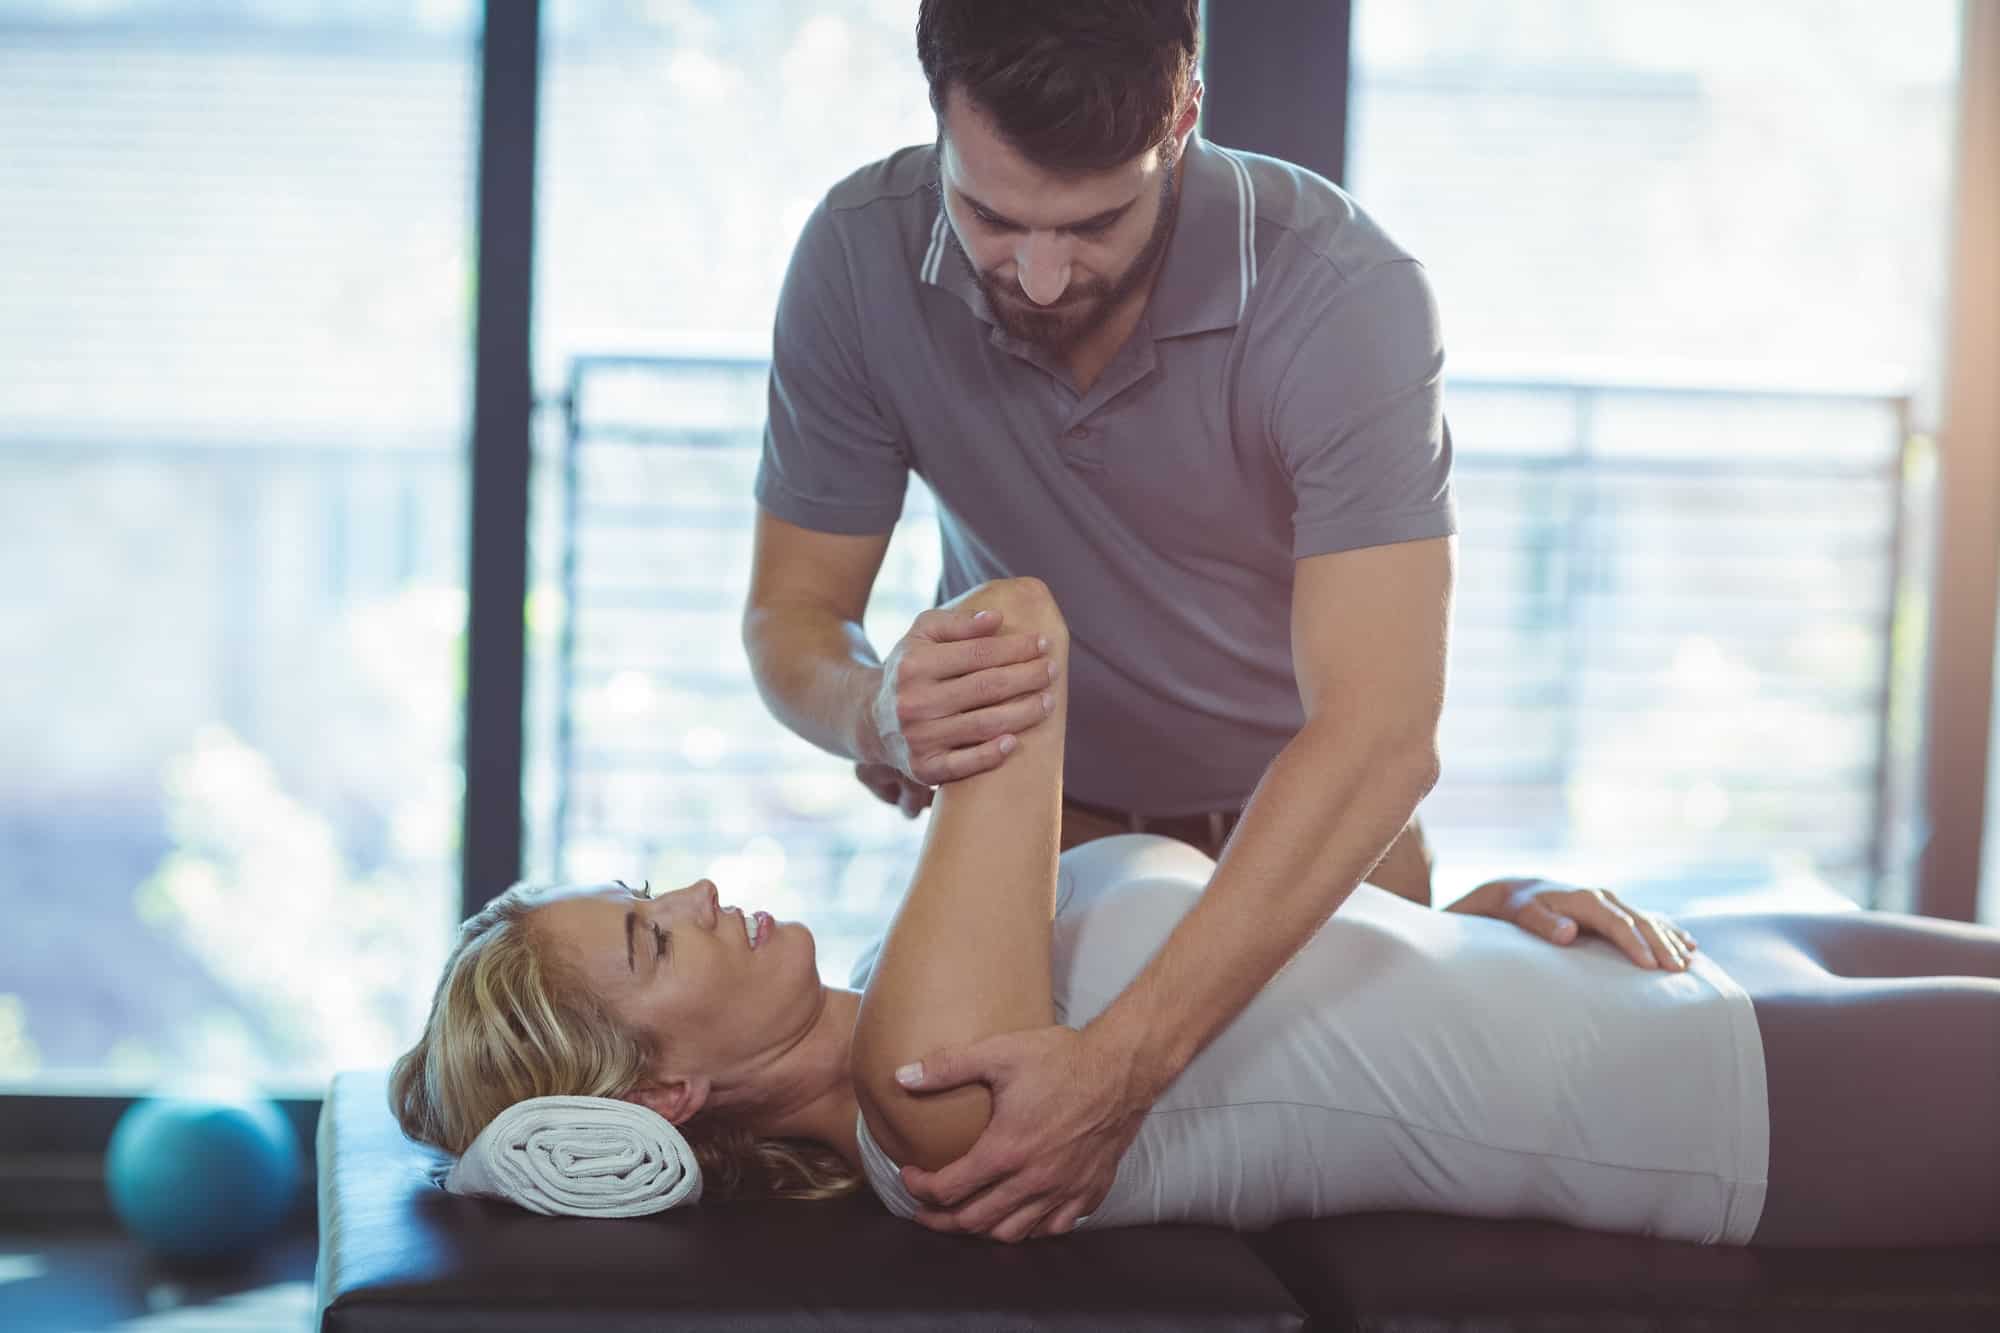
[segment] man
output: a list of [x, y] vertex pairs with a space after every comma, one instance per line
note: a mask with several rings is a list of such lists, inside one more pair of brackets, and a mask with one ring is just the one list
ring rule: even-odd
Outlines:
[[[1301, 169], [1198, 139], [1197, 0], [923, 0], [917, 42], [940, 126], [936, 146], [903, 150], [837, 184], [804, 227], [779, 302], [745, 642], [762, 695], [779, 719], [819, 746], [855, 759], [862, 779], [913, 815], [935, 785], [1003, 764], [1016, 734], [1040, 722], [1051, 668], [1032, 639], [953, 610], [949, 601], [990, 579], [1033, 574], [1050, 586], [1072, 630], [1064, 845], [1129, 829], [1168, 832], [1220, 857], [1211, 888], [1133, 985], [1087, 1027], [1009, 1034], [924, 1059], [915, 1091], [986, 1082], [994, 1092], [993, 1123], [969, 1155], [940, 1172], [904, 1171], [927, 1225], [1014, 1240], [1062, 1232], [1104, 1196], [1147, 1105], [1335, 911], [1362, 877], [1428, 905], [1428, 860], [1412, 812], [1436, 780], [1455, 533], [1437, 321], [1425, 275], [1338, 189]], [[912, 470], [926, 477], [938, 500], [945, 553], [940, 601], [879, 661], [860, 623]], [[1526, 891], [1484, 908], [1555, 939], [1557, 915]], [[1658, 934], [1625, 920], [1623, 945], [1636, 962]]]

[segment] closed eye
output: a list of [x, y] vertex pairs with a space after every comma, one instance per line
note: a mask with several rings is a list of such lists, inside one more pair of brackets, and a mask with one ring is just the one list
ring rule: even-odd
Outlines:
[[656, 960], [665, 957], [668, 951], [670, 938], [670, 933], [664, 931], [656, 923], [652, 928], [656, 944]]
[[[1109, 231], [1123, 215], [1123, 209], [1116, 215], [1078, 224], [1057, 230], [1084, 236], [1099, 236]], [[971, 210], [976, 221], [990, 230], [1010, 232], [1021, 230], [1019, 225], [991, 214], [983, 209], [975, 207]]]

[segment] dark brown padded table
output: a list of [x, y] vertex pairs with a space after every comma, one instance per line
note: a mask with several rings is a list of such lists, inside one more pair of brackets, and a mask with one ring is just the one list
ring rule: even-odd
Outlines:
[[2000, 1249], [1788, 1252], [1688, 1245], [1591, 1233], [1551, 1224], [1384, 1213], [1288, 1223], [1254, 1236], [1189, 1225], [1116, 1230], [1012, 1246], [932, 1233], [891, 1216], [868, 1194], [826, 1203], [704, 1204], [631, 1220], [544, 1218], [503, 1203], [447, 1196], [428, 1177], [439, 1155], [404, 1140], [388, 1109], [384, 1073], [344, 1072], [334, 1079], [319, 1126], [319, 1327], [327, 1333], [431, 1333], [446, 1330], [931, 1330], [1369, 1330], [1379, 1333], [1691, 1330], [2000, 1330]]

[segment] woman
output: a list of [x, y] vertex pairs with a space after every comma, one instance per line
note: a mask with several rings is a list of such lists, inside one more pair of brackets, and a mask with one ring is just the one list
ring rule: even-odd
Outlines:
[[[1108, 1194], [1087, 1217], [1044, 1216], [1033, 1234], [1171, 1220], [1257, 1228], [1285, 1217], [1400, 1208], [1551, 1220], [1700, 1242], [1781, 1245], [1937, 1245], [2000, 1240], [2000, 931], [1880, 913], [1704, 917], [1700, 952], [1680, 927], [1581, 890], [1547, 900], [1608, 937], [1560, 950], [1488, 915], [1521, 883], [1500, 880], [1435, 913], [1365, 884], [1153, 1105]], [[1057, 854], [1066, 689], [1058, 677], [1051, 722], [1022, 735], [1005, 765], [939, 790], [916, 872], [862, 992], [822, 985], [806, 927], [720, 906], [707, 880], [656, 898], [618, 885], [536, 891], [518, 885], [465, 924], [421, 1041], [396, 1064], [391, 1095], [406, 1133], [458, 1153], [499, 1110], [531, 1095], [617, 1096], [649, 1106], [681, 1127], [701, 1157], [707, 1194], [828, 1198], [867, 1180], [893, 1212], [914, 1214], [897, 1164], [939, 1167], [971, 1146], [991, 1113], [982, 1085], [921, 1097], [901, 1090], [892, 1071], [942, 1045], [1059, 1022], [1081, 1028], [1137, 973], [1200, 892], [1213, 863], [1196, 850], [1148, 836], [1116, 837]], [[1053, 660], [1066, 660], [1067, 630], [1042, 584], [1018, 580], [982, 587], [964, 599], [1049, 636]]]

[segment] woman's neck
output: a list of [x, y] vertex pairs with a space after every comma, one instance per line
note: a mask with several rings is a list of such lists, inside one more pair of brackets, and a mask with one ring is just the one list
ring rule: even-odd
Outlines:
[[850, 1057], [861, 992], [823, 985], [821, 1009], [804, 1038], [785, 1057], [784, 1085], [796, 1091], [784, 1107], [774, 1107], [749, 1119], [750, 1128], [761, 1137], [795, 1137], [821, 1142], [836, 1151], [857, 1171], [863, 1169], [855, 1127], [858, 1106], [850, 1073]]

